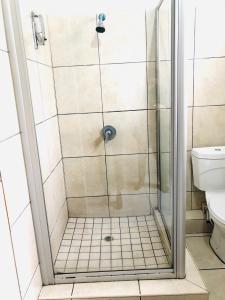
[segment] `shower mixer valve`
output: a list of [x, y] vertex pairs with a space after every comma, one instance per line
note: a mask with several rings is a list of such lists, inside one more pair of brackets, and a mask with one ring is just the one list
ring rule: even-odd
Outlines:
[[103, 127], [102, 131], [102, 135], [105, 142], [107, 142], [113, 139], [114, 139], [114, 138], [116, 135], [116, 129], [114, 127], [110, 125], [107, 125]]

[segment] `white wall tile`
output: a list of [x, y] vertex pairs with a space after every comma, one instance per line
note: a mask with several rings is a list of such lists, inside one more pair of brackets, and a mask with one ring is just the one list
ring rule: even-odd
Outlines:
[[104, 142], [101, 132], [103, 126], [103, 121], [102, 114], [75, 114], [69, 115], [60, 116], [60, 128], [62, 143], [63, 156], [66, 157], [86, 156], [90, 156], [105, 155]]
[[52, 68], [32, 61], [27, 61], [29, 76], [30, 85], [32, 100], [34, 116], [36, 124], [45, 120], [57, 114], [56, 106], [56, 102], [54, 88], [54, 84], [53, 73]]
[[33, 225], [31, 210], [30, 206], [28, 206], [11, 230], [12, 234], [12, 240], [13, 242], [18, 274], [19, 281], [22, 297], [24, 296], [33, 276], [38, 265], [38, 260], [36, 244], [35, 235]]
[[[68, 113], [102, 112], [101, 94], [100, 83], [100, 75], [99, 66], [78, 66], [76, 67], [72, 67], [54, 68], [54, 72], [55, 80], [58, 109], [59, 113], [65, 114]], [[66, 84], [64, 83], [66, 78]]]
[[196, 106], [217, 105], [225, 105], [225, 92], [224, 88], [225, 76], [225, 58], [220, 58], [216, 59], [211, 59], [195, 60], [195, 83], [194, 88], [195, 86], [194, 94], [195, 96], [194, 101]]
[[39, 152], [41, 167], [42, 173], [42, 177], [43, 181], [49, 176], [51, 172], [59, 161], [60, 161], [61, 157], [60, 139], [59, 134], [58, 124], [57, 117], [54, 117], [47, 121], [40, 124], [36, 126], [37, 137]]
[[40, 270], [40, 267], [38, 266], [36, 271], [33, 277], [29, 287], [24, 298], [24, 300], [37, 300], [39, 296], [42, 286], [42, 282]]
[[0, 274], [1, 290], [1, 298], [6, 299], [21, 300], [19, 287], [17, 277], [16, 270], [11, 241], [9, 226], [5, 204], [4, 196], [1, 181], [0, 184], [0, 235], [1, 239], [0, 256], [0, 260], [1, 270]]
[[73, 17], [69, 16], [65, 17], [49, 17], [49, 25], [51, 36], [52, 54], [53, 62], [53, 66], [66, 66], [79, 65], [94, 64], [98, 64], [98, 51], [97, 34], [95, 30], [96, 24], [96, 16], [81, 16], [77, 15]]
[[135, 11], [130, 9], [129, 12], [125, 11], [109, 11], [105, 13], [107, 17], [105, 23], [106, 32], [102, 34], [98, 34], [99, 39], [100, 53], [100, 59], [101, 63], [110, 63], [127, 62], [146, 61], [146, 43], [145, 20], [145, 13], [144, 9], [140, 9]]
[[2, 7], [1, 0], [0, 2], [0, 50], [4, 50], [7, 51], [7, 47], [5, 34], [5, 30], [3, 16]]
[[[50, 65], [52, 64], [51, 60], [50, 43], [50, 34], [49, 36], [47, 17], [43, 13], [43, 9], [40, 13], [38, 5], [39, 6], [40, 6], [38, 2], [33, 0], [28, 1], [24, 0], [19, 0], [19, 4], [21, 15], [22, 26], [23, 32], [24, 43], [26, 55], [27, 58], [36, 61], [40, 62], [44, 64]], [[45, 44], [45, 46], [41, 46], [37, 49], [34, 48], [34, 44], [33, 37], [31, 21], [31, 11], [33, 11], [37, 14], [41, 13], [43, 15], [44, 21], [45, 29], [47, 40]]]
[[18, 135], [0, 144], [0, 166], [5, 193], [10, 223], [12, 224], [23, 210], [29, 202], [29, 194], [27, 185], [27, 181], [22, 149], [21, 143], [20, 136]]
[[67, 203], [65, 202], [58, 217], [57, 221], [52, 232], [50, 239], [52, 253], [53, 263], [57, 255], [60, 245], [63, 235], [68, 219], [68, 216]]
[[155, 61], [156, 59], [156, 51], [155, 47], [156, 47], [155, 43], [156, 39], [155, 32], [155, 9], [151, 9], [153, 8], [149, 9], [146, 9], [146, 24], [147, 42], [147, 61]]
[[65, 202], [66, 198], [65, 191], [64, 179], [63, 166], [61, 161], [60, 163], [56, 168], [51, 175], [44, 184], [44, 193], [45, 199], [46, 209], [48, 220], [49, 232], [51, 233], [55, 224], [56, 223], [63, 204]]
[[102, 78], [102, 85], [103, 107], [104, 111], [132, 110], [141, 109], [147, 109], [147, 98], [146, 75], [146, 63], [136, 63], [134, 64], [123, 64], [105, 65], [101, 66]]
[[196, 23], [196, 30], [195, 41], [196, 45], [195, 47], [196, 51], [195, 56], [199, 58], [212, 57], [225, 56], [225, 36], [224, 34], [225, 20], [224, 16], [225, 6], [223, 3], [222, 5], [218, 4], [215, 6], [214, 4], [208, 5], [201, 5], [197, 8]]
[[12, 81], [10, 66], [9, 60], [8, 53], [0, 51], [0, 80], [1, 84], [0, 95], [0, 108], [1, 106], [0, 113], [0, 140], [2, 140], [9, 137], [10, 136], [19, 132], [19, 128], [18, 123], [16, 107]]

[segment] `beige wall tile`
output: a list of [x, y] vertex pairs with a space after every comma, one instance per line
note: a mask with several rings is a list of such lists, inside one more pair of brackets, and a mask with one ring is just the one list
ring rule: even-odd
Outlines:
[[[72, 67], [54, 68], [54, 72], [55, 80], [58, 109], [59, 113], [63, 114], [70, 113], [100, 112], [102, 111], [101, 93], [100, 86], [100, 75], [99, 66], [78, 66], [76, 67]], [[66, 84], [64, 83], [66, 78]]]
[[192, 150], [192, 136], [193, 132], [192, 134], [193, 126], [192, 122], [193, 114], [193, 108], [188, 108], [187, 117], [188, 126], [187, 127], [187, 150]]
[[206, 202], [205, 197], [205, 192], [204, 192], [198, 191], [200, 192], [192, 192], [192, 209], [201, 209], [202, 207], [202, 203]]
[[60, 213], [58, 216], [57, 221], [54, 227], [50, 237], [50, 241], [52, 253], [52, 257], [53, 261], [54, 262], [58, 252], [60, 245], [65, 229], [66, 225], [67, 225], [68, 217], [67, 203], [65, 202], [62, 208], [61, 209]]
[[185, 60], [184, 65], [184, 96], [186, 103], [186, 105], [191, 106], [193, 106], [193, 70], [193, 60]]
[[85, 158], [72, 158], [64, 159], [65, 177], [66, 181], [67, 197], [78, 197], [91, 196], [106, 195], [107, 193], [106, 182], [106, 178], [105, 157], [87, 157]]
[[160, 125], [161, 123], [160, 130], [160, 151], [163, 152], [167, 152], [171, 151], [171, 129], [170, 131], [171, 125], [171, 109], [162, 109], [159, 111]]
[[55, 224], [57, 221], [58, 216], [64, 203], [66, 199], [64, 180], [63, 166], [61, 161], [59, 164], [44, 184], [43, 186], [44, 188], [44, 192], [46, 209], [48, 220], [49, 232], [51, 233]]
[[156, 124], [156, 110], [149, 110], [148, 113], [148, 125], [149, 143], [149, 151], [150, 153], [155, 152], [157, 151], [156, 138], [156, 129], [157, 131]]
[[197, 147], [220, 146], [225, 145], [225, 106], [212, 106], [208, 107], [194, 107], [193, 132], [193, 147]]
[[211, 59], [195, 60], [195, 96], [194, 100], [196, 106], [213, 105], [225, 105], [225, 92], [224, 88], [225, 74], [225, 58], [221, 58], [217, 59]]
[[166, 108], [171, 107], [171, 62], [169, 61], [160, 61], [159, 64], [159, 100], [160, 108]]
[[194, 36], [195, 16], [195, 8], [194, 1], [185, 1], [183, 2], [184, 6], [184, 10], [185, 12], [183, 20], [184, 20], [184, 55], [185, 59], [192, 59], [194, 56]]
[[1, 102], [0, 117], [0, 140], [2, 140], [9, 137], [10, 136], [19, 132], [19, 127], [18, 123], [16, 107], [13, 87], [11, 74], [8, 53], [1, 51], [0, 52], [0, 80], [1, 84], [0, 95]]
[[171, 58], [171, 7], [168, 3], [170, 2], [166, 1], [161, 5], [159, 12], [159, 59], [162, 60], [170, 60]]
[[19, 287], [17, 277], [14, 259], [13, 250], [11, 242], [10, 232], [7, 214], [7, 209], [5, 205], [5, 200], [2, 185], [0, 181], [0, 234], [1, 238], [0, 257], [1, 270], [0, 274], [1, 286], [1, 293], [9, 299], [21, 300]]
[[150, 8], [146, 9], [146, 23], [147, 41], [147, 61], [155, 61], [156, 59], [156, 51], [155, 42], [156, 38], [155, 33], [155, 9], [148, 9]]
[[98, 64], [98, 51], [97, 34], [95, 30], [96, 24], [96, 16], [94, 13], [93, 16], [83, 16], [75, 15], [77, 16], [55, 17], [49, 17], [49, 25], [51, 37], [52, 50], [53, 66], [68, 66], [77, 65]]
[[[197, 8], [196, 25], [196, 32], [195, 36], [196, 46], [196, 57], [216, 57], [225, 55], [225, 43], [224, 28], [225, 24], [224, 13], [224, 4], [221, 5], [218, 3], [215, 8], [214, 4], [208, 5], [202, 5]], [[209, 22], [209, 20], [213, 20], [213, 22]]]
[[154, 62], [148, 62], [147, 65], [147, 72], [148, 90], [148, 109], [156, 109], [156, 87], [157, 83], [156, 78], [156, 63]]
[[109, 217], [108, 200], [108, 196], [103, 196], [105, 197], [95, 197], [75, 198], [68, 198], [67, 201], [68, 203], [69, 217]]
[[25, 168], [22, 148], [20, 136], [18, 135], [0, 144], [0, 156], [1, 174], [4, 187], [4, 191], [6, 198], [7, 204], [7, 208], [9, 216], [10, 224], [13, 224], [17, 218], [21, 213], [28, 203], [30, 202]]
[[147, 99], [146, 76], [146, 63], [137, 63], [135, 64], [123, 64], [107, 65], [101, 66], [102, 80], [102, 85], [103, 105], [104, 111], [130, 110], [143, 109], [147, 109]]
[[147, 111], [131, 111], [127, 112], [122, 112], [104, 113], [104, 123], [107, 125], [111, 125], [115, 128], [117, 132], [116, 137], [112, 140], [106, 143], [105, 148], [106, 146], [106, 154], [110, 155], [117, 154], [145, 153], [149, 152], [148, 151], [147, 126]]
[[187, 154], [187, 160], [186, 175], [186, 191], [191, 191], [192, 189], [192, 166], [191, 155], [191, 151], [188, 151]]
[[24, 297], [25, 293], [28, 288], [33, 275], [38, 265], [38, 260], [36, 244], [32, 218], [31, 209], [30, 205], [29, 205], [18, 220], [14, 225], [11, 231], [12, 235], [12, 241], [14, 246], [14, 250], [17, 268], [18, 277], [21, 291], [22, 297]]
[[[162, 153], [160, 154], [161, 162], [160, 164], [161, 168], [161, 190], [165, 195], [166, 199], [167, 197], [166, 193], [170, 197], [171, 190], [171, 186], [170, 182], [171, 178], [170, 175], [171, 169], [171, 154], [169, 153]], [[170, 203], [169, 199], [168, 201], [168, 205]]]
[[150, 196], [150, 208], [153, 209], [157, 209], [158, 207], [158, 199], [157, 194], [155, 194], [151, 193]]
[[[146, 47], [145, 24], [145, 13], [144, 9], [140, 9], [135, 11], [131, 9], [128, 12], [124, 10], [119, 10], [115, 11], [111, 10], [106, 12], [107, 18], [105, 22], [106, 32], [103, 34], [98, 34], [99, 39], [100, 51], [100, 59], [101, 63], [133, 62], [146, 60]], [[134, 24], [134, 19], [135, 21], [135, 27]]]
[[149, 154], [149, 162], [150, 178], [150, 193], [157, 193], [157, 154]]
[[103, 126], [102, 114], [77, 114], [73, 115], [65, 115], [59, 117], [60, 123], [60, 130], [62, 142], [63, 157], [89, 156], [104, 155], [105, 152], [104, 147], [104, 140], [101, 133]]
[[108, 182], [109, 194], [111, 195], [124, 194], [128, 194], [149, 193], [149, 187], [148, 164], [148, 156], [144, 154], [140, 154], [138, 155], [131, 155], [111, 156], [107, 156], [107, 162]]
[[43, 182], [44, 182], [61, 158], [61, 154], [60, 141], [58, 125], [57, 117], [54, 117], [47, 121], [36, 126], [36, 130], [37, 138], [39, 153]]
[[109, 196], [109, 202], [110, 216], [113, 217], [123, 217], [132, 216], [145, 215], [149, 215], [150, 213], [150, 194], [142, 194], [138, 195], [125, 195]]
[[27, 61], [31, 93], [35, 122], [36, 124], [45, 120], [57, 114], [56, 107], [56, 102], [54, 90], [54, 83], [52, 70], [50, 67], [30, 61]]
[[186, 195], [186, 210], [191, 210], [192, 208], [192, 200], [191, 196], [192, 198], [191, 192], [187, 192]]
[[1, 1], [0, 4], [0, 50], [7, 50], [7, 47], [5, 34], [5, 30], [3, 17], [2, 6]]

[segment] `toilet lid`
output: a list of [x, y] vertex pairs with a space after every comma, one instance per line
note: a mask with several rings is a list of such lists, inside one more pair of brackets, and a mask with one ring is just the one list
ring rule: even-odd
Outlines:
[[218, 191], [206, 192], [206, 199], [208, 204], [208, 208], [213, 217], [223, 224], [225, 224], [225, 190], [222, 190]]

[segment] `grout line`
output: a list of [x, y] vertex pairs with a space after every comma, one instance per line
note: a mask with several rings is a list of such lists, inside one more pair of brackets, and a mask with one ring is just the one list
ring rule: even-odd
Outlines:
[[38, 261], [37, 267], [36, 267], [34, 272], [29, 282], [29, 284], [23, 296], [23, 298], [24, 300], [26, 296], [30, 287], [33, 280], [35, 276], [39, 266], [39, 262]]
[[47, 118], [48, 119], [46, 119], [35, 124], [35, 127], [40, 125], [54, 118], [55, 117], [57, 117], [57, 114], [56, 114], [52, 116]]
[[[140, 155], [157, 154], [154, 152], [150, 153], [146, 152], [144, 153], [134, 153], [118, 154], [109, 154], [103, 155], [105, 154], [98, 155], [88, 156], [90, 155], [84, 156], [69, 156], [62, 158], [65, 159], [78, 159], [87, 158], [91, 158], [106, 157], [104, 156], [108, 157], [125, 156], [131, 156]], [[167, 153], [166, 151], [165, 153]]]
[[3, 143], [14, 137], [18, 136], [19, 135], [23, 133], [20, 131], [16, 133], [12, 135], [11, 135], [6, 138], [2, 140], [0, 140], [0, 143]]
[[[86, 64], [70, 65], [63, 65], [53, 66], [53, 68], [70, 68], [83, 67], [87, 67], [100, 66], [98, 65], [103, 66], [120, 65], [133, 64], [150, 63], [155, 63], [155, 61], [149, 60], [132, 61], [122, 62], [117, 62], [105, 63], [101, 63], [99, 59], [99, 64]], [[164, 61], [170, 61], [168, 60], [161, 60]]]
[[23, 214], [27, 208], [29, 206], [30, 206], [31, 203], [30, 200], [29, 201], [19, 214], [10, 226], [11, 228], [12, 229]]
[[[150, 140], [149, 140], [151, 132], [149, 129], [150, 123], [148, 110], [149, 108], [149, 97], [148, 80], [148, 64], [146, 63], [146, 84], [147, 102], [147, 133], [148, 151], [148, 167], [147, 165], [148, 173], [148, 180], [149, 192], [150, 192], [151, 184], [151, 180], [150, 163], [150, 157], [149, 153], [150, 147]], [[148, 50], [147, 41], [148, 40], [147, 35], [147, 22], [146, 9], [145, 11], [145, 34], [146, 52], [146, 60], [147, 62], [147, 54]], [[149, 213], [151, 213], [152, 208], [151, 207], [150, 195], [148, 200], [149, 204], [149, 209], [150, 209]]]
[[[49, 68], [53, 68], [53, 66], [40, 62], [29, 58], [26, 58], [26, 60], [31, 62], [45, 66]], [[50, 42], [49, 45], [50, 47]], [[51, 50], [51, 47], [50, 48]]]
[[17, 267], [15, 252], [13, 241], [12, 235], [12, 231], [10, 227], [9, 214], [7, 206], [5, 194], [4, 189], [4, 185], [2, 181], [3, 200], [3, 205], [5, 206], [5, 210], [7, 219], [7, 227], [9, 231], [10, 239], [10, 244], [12, 251], [13, 257], [13, 261], [15, 269], [15, 271], [17, 279], [17, 283], [20, 296], [20, 299], [22, 300], [22, 293], [21, 288], [19, 282], [19, 277]]
[[[79, 112], [65, 113], [61, 113], [57, 114], [60, 116], [77, 115], [81, 115], [96, 114], [100, 114], [104, 113], [108, 114], [113, 113], [121, 113], [132, 112], [147, 111], [147, 110], [151, 111], [155, 111], [158, 109], [154, 108], [144, 108], [130, 109], [116, 110], [108, 111], [104, 111], [102, 107], [102, 111], [98, 111], [84, 112]], [[159, 108], [162, 109], [171, 109], [170, 107], [166, 107], [164, 108]]]
[[0, 48], [0, 52], [3, 52], [8, 54], [9, 55], [10, 54], [9, 50], [1, 49]]
[[[100, 83], [101, 98], [102, 110], [102, 117], [103, 129], [105, 125], [104, 114], [104, 109], [103, 94], [102, 77], [101, 68], [100, 61], [101, 63], [100, 49], [100, 45], [99, 36], [97, 32], [96, 36], [97, 34], [98, 52], [99, 67]], [[110, 211], [109, 196], [109, 185], [108, 174], [108, 170], [106, 154], [107, 150], [106, 149], [106, 144], [104, 139], [104, 152], [105, 170], [106, 174], [105, 172], [106, 178], [105, 176], [106, 182], [107, 198], [108, 210], [108, 214], [110, 218]], [[96, 23], [97, 21], [97, 14], [96, 16]]]
[[58, 166], [62, 160], [62, 157], [57, 163], [50, 173], [47, 177], [43, 182], [42, 184], [44, 187], [44, 185], [47, 181]]
[[[55, 102], [57, 115], [58, 132], [59, 136], [60, 148], [62, 164], [63, 174], [64, 187], [66, 202], [68, 217], [69, 215], [69, 211], [67, 201], [67, 194], [66, 181], [65, 170], [63, 158], [63, 152], [62, 139], [60, 127], [59, 114], [58, 104], [57, 95], [56, 86], [55, 75], [53, 67], [53, 59], [52, 52], [51, 43], [49, 40], [50, 53], [51, 57], [52, 69], [52, 74], [54, 89]], [[49, 37], [51, 41], [51, 36], [49, 33]], [[47, 22], [48, 24], [48, 20], [47, 18]]]
[[[126, 193], [128, 194], [108, 194], [108, 196], [114, 197], [115, 196], [132, 196], [147, 195], [155, 195], [158, 193], [142, 193], [132, 194]], [[94, 198], [103, 197], [107, 197], [107, 195], [86, 195], [88, 196], [81, 196], [67, 197], [67, 199], [73, 199], [88, 198]]]

